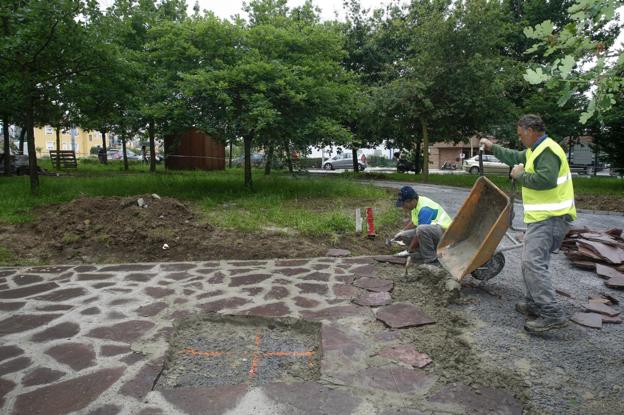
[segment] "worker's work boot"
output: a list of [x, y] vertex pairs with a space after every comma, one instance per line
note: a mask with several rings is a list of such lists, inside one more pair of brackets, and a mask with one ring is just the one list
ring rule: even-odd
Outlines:
[[540, 333], [565, 327], [567, 324], [567, 318], [563, 317], [556, 318], [552, 317], [539, 317], [538, 319], [526, 321], [524, 327], [528, 332], [535, 333]]
[[526, 316], [538, 317], [539, 313], [535, 307], [526, 302], [520, 302], [516, 303], [515, 308], [517, 312]]

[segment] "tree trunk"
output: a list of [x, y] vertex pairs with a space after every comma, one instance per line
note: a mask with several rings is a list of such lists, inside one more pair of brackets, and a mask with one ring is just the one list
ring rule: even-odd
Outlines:
[[31, 191], [32, 195], [37, 195], [39, 191], [39, 181], [35, 143], [34, 128], [34, 106], [32, 96], [30, 99], [30, 105], [26, 113], [26, 123], [25, 121], [27, 132], [27, 143], [29, 162], [29, 168]]
[[290, 147], [289, 142], [286, 142], [285, 147], [287, 163], [288, 168], [290, 173], [292, 174], [293, 172], [293, 165], [291, 155]]
[[233, 140], [230, 140], [229, 145], [229, 161], [228, 168], [232, 169], [232, 154]]
[[128, 163], [126, 145], [126, 139], [124, 135], [123, 134], [121, 138], [122, 144], [123, 162], [124, 166], [124, 170], [129, 170]]
[[264, 174], [266, 175], [270, 175], [272, 166], [272, 161], [274, 152], [274, 148], [272, 144], [268, 149], [267, 154], [267, 158], [265, 162], [265, 170]]
[[594, 162], [593, 175], [594, 177], [597, 176], [598, 166], [599, 156], [598, 158], [599, 153], [599, 149], [597, 145], [595, 145], [594, 148]]
[[423, 143], [423, 174], [422, 178], [424, 183], [428, 182], [429, 164], [429, 156], [428, 152], [429, 146], [429, 142], [428, 127], [426, 121], [421, 120], [422, 131]]
[[27, 130], [26, 128], [22, 128], [20, 133], [19, 142], [19, 146], [18, 150], [20, 155], [23, 155], [24, 153], [24, 148], [25, 138]]
[[106, 132], [105, 130], [101, 130], [102, 137], [102, 141], [103, 155], [104, 155], [103, 159], [103, 163], [106, 164], [107, 164], [107, 153], [106, 136]]
[[60, 143], [60, 127], [57, 127], [56, 130], [56, 147], [57, 153], [56, 162], [57, 168], [61, 169], [60, 168], [60, 154], [57, 152], [59, 152], [61, 148]]
[[4, 143], [3, 147], [4, 161], [3, 159], [4, 165], [4, 174], [8, 176], [11, 172], [10, 141], [9, 130], [9, 118], [7, 114], [4, 114], [2, 121], [3, 123], [3, 131]]
[[249, 188], [252, 188], [252, 182], [251, 161], [251, 152], [252, 136], [245, 136], [244, 139], [244, 185]]
[[357, 149], [358, 148], [354, 147], [352, 149], [352, 158], [353, 170], [356, 174], [357, 173], [359, 172], [359, 168], [357, 154]]
[[152, 173], [156, 171], [156, 164], [155, 143], [155, 139], [154, 122], [150, 121], [148, 125], [149, 144], [150, 150], [150, 172], [153, 172]]
[[414, 150], [414, 160], [413, 158], [414, 166], [414, 170], [415, 174], [419, 174], [420, 172], [421, 163], [420, 159], [421, 147], [421, 138], [418, 138]]

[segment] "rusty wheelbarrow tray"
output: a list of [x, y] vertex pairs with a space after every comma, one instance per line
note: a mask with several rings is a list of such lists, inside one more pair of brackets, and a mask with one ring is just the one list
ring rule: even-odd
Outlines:
[[[482, 176], [477, 179], [469, 195], [440, 241], [437, 250], [438, 259], [441, 264], [455, 279], [460, 280], [467, 274], [472, 273], [475, 278], [486, 280], [492, 278], [502, 270], [505, 262], [502, 251], [518, 248], [522, 245], [511, 235], [506, 233], [513, 217], [513, 201], [490, 180]], [[505, 235], [511, 239], [513, 246], [496, 251], [497, 247]]]

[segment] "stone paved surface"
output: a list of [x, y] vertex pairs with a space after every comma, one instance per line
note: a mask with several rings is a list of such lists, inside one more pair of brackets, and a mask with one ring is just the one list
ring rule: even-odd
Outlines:
[[[360, 304], [383, 305], [391, 302], [391, 283], [376, 274], [375, 261], [369, 258], [344, 257], [297, 260], [235, 261], [64, 267], [0, 268], [0, 413], [18, 415], [79, 413], [88, 415], [143, 414], [380, 414], [489, 413], [513, 414], [522, 412], [517, 402], [505, 392], [493, 390], [484, 397], [476, 397], [462, 384], [447, 389], [428, 371], [400, 363], [395, 353], [376, 353], [391, 346], [401, 347], [399, 335], [374, 318], [378, 308], [354, 304], [351, 300], [357, 297]], [[304, 318], [321, 322], [322, 359], [320, 381], [250, 387], [246, 384], [153, 390], [161, 371], [174, 323], [195, 314], [207, 312], [230, 314]], [[486, 399], [487, 411], [479, 411], [479, 399]], [[402, 355], [418, 352], [398, 348]]]

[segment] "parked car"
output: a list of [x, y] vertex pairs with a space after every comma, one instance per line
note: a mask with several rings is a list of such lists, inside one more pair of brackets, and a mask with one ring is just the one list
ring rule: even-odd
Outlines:
[[[264, 164], [265, 159], [265, 155], [261, 153], [252, 153], [250, 156], [251, 166], [254, 167], [262, 167]], [[243, 167], [244, 165], [244, 154], [233, 160], [233, 166], [238, 167]]]
[[[492, 155], [483, 155], [483, 164], [484, 174], [509, 174], [510, 170], [509, 166], [502, 162]], [[464, 161], [463, 168], [466, 172], [473, 174], [479, 174], [480, 170], [479, 165], [479, 157], [478, 155]]]
[[[107, 151], [107, 159], [110, 160], [123, 160], [123, 150], [121, 149], [110, 149], [108, 150]], [[136, 160], [140, 161], [142, 159], [141, 155], [133, 150], [129, 149], [126, 150], [127, 159], [130, 160]]]
[[[353, 160], [351, 152], [345, 152], [332, 157], [324, 162], [322, 167], [326, 170], [345, 169], [353, 169]], [[363, 171], [367, 168], [367, 164], [365, 159], [360, 158], [358, 161], [358, 165], [359, 171]]]

